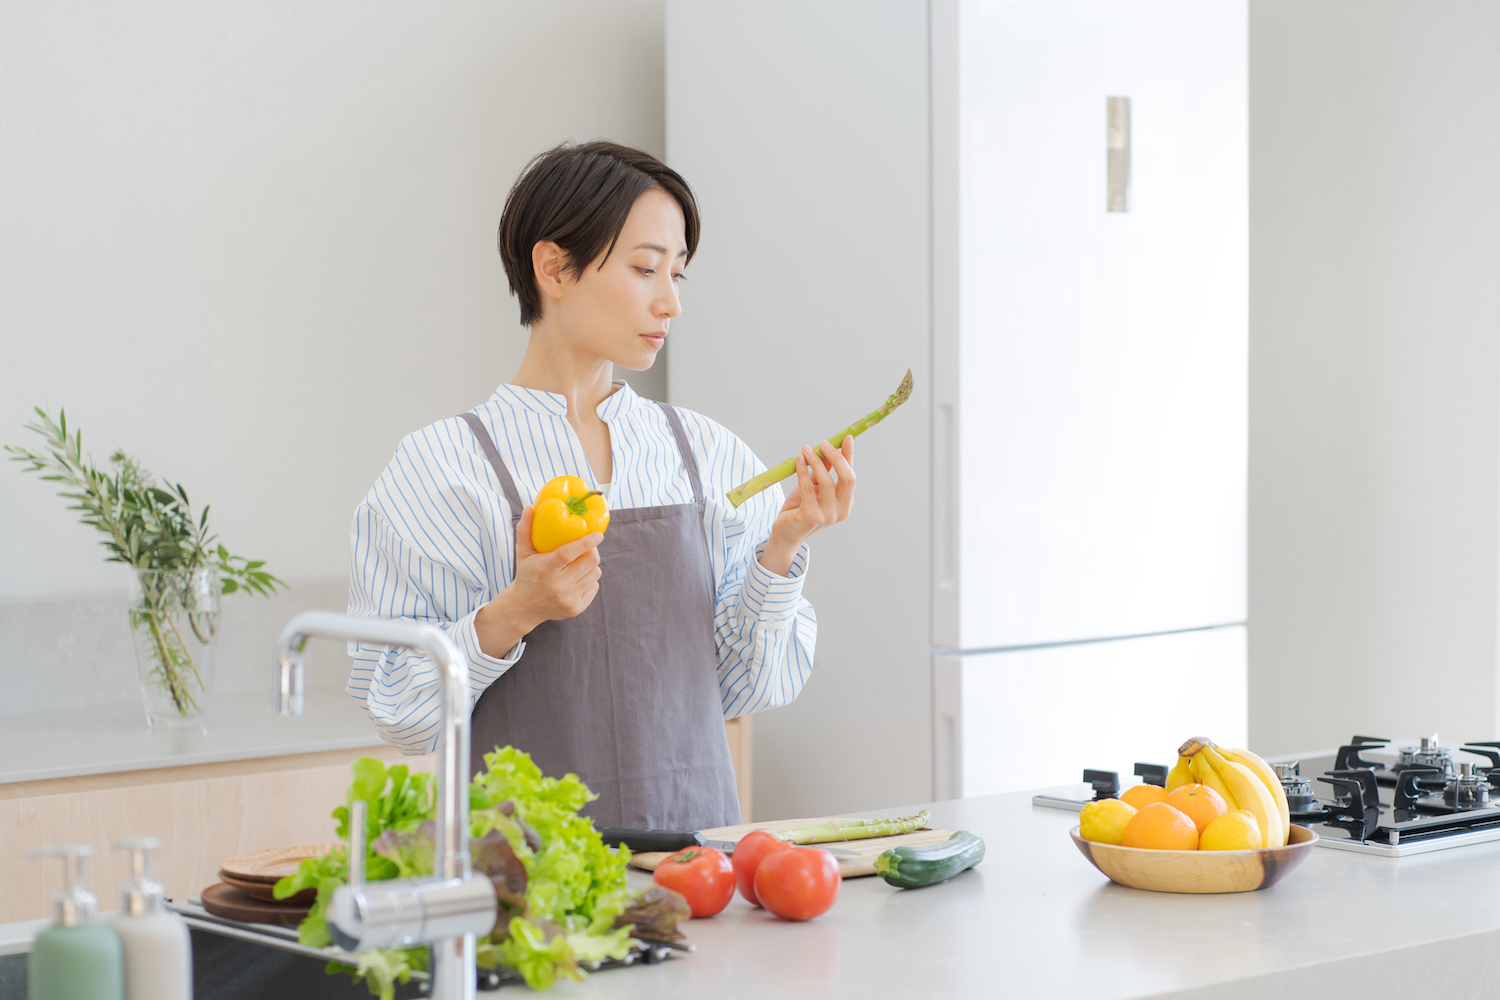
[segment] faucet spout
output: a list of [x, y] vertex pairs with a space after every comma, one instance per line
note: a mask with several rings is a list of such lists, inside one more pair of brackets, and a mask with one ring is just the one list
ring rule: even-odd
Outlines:
[[[468, 839], [469, 816], [468, 769], [470, 757], [468, 661], [446, 633], [435, 626], [405, 621], [363, 618], [323, 611], [308, 611], [294, 617], [282, 631], [275, 652], [275, 709], [282, 715], [299, 716], [303, 708], [305, 680], [303, 649], [310, 638], [368, 642], [413, 649], [430, 657], [442, 677], [442, 731], [438, 746], [434, 875], [430, 880], [342, 887], [336, 892], [329, 916], [352, 946], [393, 947], [376, 943], [399, 938], [410, 944], [431, 943], [434, 951], [432, 1000], [471, 1000], [475, 995], [475, 936], [490, 931], [498, 908], [489, 878], [472, 876]], [[410, 926], [401, 913], [426, 912], [439, 896], [458, 898], [448, 906], [448, 919]]]
[[305, 668], [302, 650], [306, 642], [307, 636], [297, 636], [295, 642], [285, 646], [278, 644], [276, 660], [277, 673], [274, 679], [274, 694], [273, 709], [279, 715], [285, 717], [300, 717], [304, 712]]

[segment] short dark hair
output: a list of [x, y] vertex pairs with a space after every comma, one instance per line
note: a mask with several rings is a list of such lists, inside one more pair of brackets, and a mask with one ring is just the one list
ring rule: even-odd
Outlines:
[[700, 218], [693, 193], [681, 176], [648, 152], [608, 141], [598, 140], [580, 144], [564, 143], [538, 155], [528, 163], [510, 191], [502, 213], [497, 242], [511, 292], [519, 299], [521, 325], [529, 326], [541, 317], [541, 298], [534, 272], [532, 254], [536, 242], [555, 241], [566, 254], [565, 270], [579, 274], [587, 263], [612, 252], [637, 197], [653, 188], [663, 190], [678, 202], [684, 217], [688, 260], [695, 253], [699, 237]]

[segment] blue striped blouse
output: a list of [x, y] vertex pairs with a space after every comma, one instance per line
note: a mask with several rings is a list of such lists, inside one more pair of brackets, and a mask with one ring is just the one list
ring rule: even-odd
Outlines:
[[[515, 551], [510, 508], [475, 437], [460, 418], [441, 420], [407, 437], [356, 511], [351, 530], [350, 614], [414, 620], [441, 626], [470, 659], [472, 704], [508, 668], [525, 669], [523, 640], [499, 659], [480, 650], [474, 615], [513, 580]], [[735, 508], [724, 499], [725, 492], [766, 468], [736, 436], [704, 415], [678, 408], [708, 494], [704, 522], [717, 589], [714, 625], [718, 654], [717, 677], [726, 718], [786, 705], [797, 696], [812, 670], [817, 618], [802, 593], [809, 555], [806, 544], [797, 552], [788, 578], [771, 573], [757, 561], [785, 495], [775, 486]], [[475, 412], [489, 429], [522, 497], [530, 497], [555, 476], [574, 475], [599, 488], [567, 416], [564, 396], [503, 384]], [[386, 742], [408, 754], [431, 753], [439, 736], [439, 674], [429, 659], [413, 651], [351, 642], [352, 669], [347, 689], [363, 706]], [[613, 462], [611, 509], [691, 503], [694, 496], [669, 425], [660, 409], [617, 381], [618, 390], [599, 405], [598, 414], [609, 425]]]

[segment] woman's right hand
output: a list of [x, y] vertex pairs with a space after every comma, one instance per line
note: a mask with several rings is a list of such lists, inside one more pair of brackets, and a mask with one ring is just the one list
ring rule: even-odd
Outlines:
[[572, 618], [584, 612], [598, 592], [601, 573], [597, 548], [604, 538], [602, 533], [594, 532], [547, 553], [537, 553], [531, 539], [534, 510], [527, 505], [516, 528], [516, 568], [512, 583], [481, 609], [474, 621], [481, 648], [488, 655], [501, 659], [525, 636], [544, 621]]

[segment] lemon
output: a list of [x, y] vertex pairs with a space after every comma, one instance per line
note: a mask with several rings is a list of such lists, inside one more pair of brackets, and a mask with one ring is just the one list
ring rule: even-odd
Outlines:
[[1104, 799], [1086, 804], [1080, 812], [1080, 836], [1085, 840], [1115, 845], [1120, 845], [1125, 827], [1137, 811], [1133, 806], [1118, 799]]
[[1232, 850], [1261, 849], [1263, 842], [1259, 825], [1253, 813], [1248, 810], [1238, 810], [1218, 817], [1210, 822], [1203, 830], [1200, 840], [1200, 850]]

